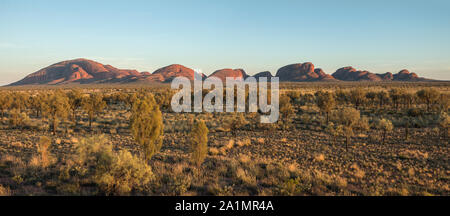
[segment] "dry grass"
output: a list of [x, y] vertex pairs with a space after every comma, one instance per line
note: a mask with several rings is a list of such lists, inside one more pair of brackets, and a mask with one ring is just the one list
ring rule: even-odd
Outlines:
[[[131, 190], [116, 187], [122, 175], [116, 168], [116, 180], [110, 180], [108, 172], [101, 181], [92, 181], [71, 176], [72, 171], [65, 169], [76, 165], [72, 158], [76, 151], [76, 146], [81, 140], [94, 134], [104, 134], [112, 148], [112, 155], [119, 158], [118, 154], [123, 150], [129, 151], [133, 157], [140, 157], [141, 150], [130, 136], [128, 121], [130, 114], [123, 104], [113, 104], [101, 113], [90, 131], [86, 115], [80, 109], [77, 126], [69, 120], [62, 121], [56, 135], [50, 134], [48, 119], [36, 117], [28, 110], [27, 128], [10, 128], [7, 116], [0, 123], [0, 195], [104, 195], [91, 188], [98, 187], [133, 195], [443, 195], [450, 196], [448, 155], [450, 150], [447, 139], [440, 137], [437, 129], [439, 116], [436, 112], [426, 112], [424, 104], [413, 104], [423, 114], [408, 120], [404, 119], [407, 108], [377, 107], [371, 104], [360, 109], [361, 116], [367, 119], [368, 130], [356, 129], [347, 149], [343, 134], [334, 135], [327, 132], [325, 118], [313, 101], [294, 102], [295, 113], [289, 130], [278, 126], [258, 125], [258, 115], [244, 113], [247, 122], [234, 131], [230, 131], [224, 124], [231, 115], [226, 113], [221, 114], [199, 113], [175, 113], [164, 111], [163, 116], [165, 127], [164, 142], [161, 151], [155, 155], [150, 164], [154, 178], [142, 185], [135, 181]], [[193, 119], [205, 120], [209, 130], [208, 141], [209, 153], [201, 167], [189, 165], [190, 148], [187, 134], [190, 130], [189, 126]], [[390, 85], [382, 83], [363, 86], [366, 90], [381, 91], [393, 86], [403, 88], [408, 92], [413, 92], [424, 86], [434, 85], [442, 92], [449, 92], [448, 84], [417, 83], [413, 85], [397, 83]], [[282, 85], [283, 92], [295, 91], [314, 94], [319, 88], [329, 91], [336, 91], [335, 84], [302, 85], [286, 83]], [[380, 117], [391, 120], [395, 127], [387, 136], [384, 144], [380, 143], [381, 132], [373, 127], [373, 122]], [[86, 89], [85, 93], [95, 91], [112, 93], [116, 91], [131, 92], [135, 89]], [[47, 149], [39, 148], [39, 141], [42, 136], [50, 137], [51, 143]], [[353, 105], [338, 102], [334, 112]], [[405, 122], [410, 123], [408, 140], [404, 140]], [[355, 84], [342, 83], [339, 87], [346, 92]], [[122, 167], [128, 165], [123, 161], [115, 165]], [[48, 90], [38, 88], [34, 93]], [[331, 119], [335, 129], [339, 125]], [[131, 158], [128, 154], [120, 158]]]

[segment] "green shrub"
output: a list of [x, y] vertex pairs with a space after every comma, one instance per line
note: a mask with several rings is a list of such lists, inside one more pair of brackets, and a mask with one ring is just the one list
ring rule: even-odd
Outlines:
[[77, 146], [77, 151], [74, 157], [75, 163], [71, 170], [76, 170], [79, 178], [92, 182], [98, 185], [101, 193], [108, 195], [123, 195], [128, 194], [134, 190], [138, 191], [142, 191], [145, 187], [152, 180], [154, 176], [150, 166], [144, 161], [138, 157], [132, 155], [129, 151], [123, 150], [117, 153], [113, 152], [111, 144], [107, 144], [107, 141], [104, 135], [81, 139]]
[[202, 164], [208, 153], [208, 129], [204, 121], [195, 121], [192, 130], [190, 134], [192, 152], [191, 156], [191, 160], [195, 165], [199, 166]]
[[162, 114], [152, 95], [147, 95], [135, 100], [133, 105], [131, 118], [130, 119], [130, 126], [132, 135], [135, 141], [142, 147], [145, 160], [148, 162], [150, 161], [151, 157], [161, 149], [162, 145], [163, 138], [162, 137], [164, 128]]

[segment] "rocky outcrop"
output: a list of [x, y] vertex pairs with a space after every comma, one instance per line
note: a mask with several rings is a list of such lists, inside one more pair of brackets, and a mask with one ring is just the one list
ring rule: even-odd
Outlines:
[[110, 65], [104, 65], [94, 61], [85, 59], [73, 59], [75, 60], [64, 61], [57, 63], [33, 73], [21, 80], [10, 85], [25, 85], [48, 84], [57, 84], [80, 83], [91, 83], [99, 81], [112, 80], [132, 76], [140, 76], [141, 74], [135, 70], [128, 70], [118, 69]]
[[216, 77], [220, 79], [224, 82], [225, 82], [227, 77], [238, 79], [244, 79], [248, 77], [248, 76], [244, 70], [242, 69], [231, 69], [227, 68], [225, 69], [221, 69], [216, 71], [212, 73], [209, 77]]
[[[193, 80], [196, 73], [194, 70], [179, 64], [174, 64], [158, 69], [154, 73], [144, 72], [139, 72], [135, 70], [119, 69], [110, 65], [106, 65], [90, 60], [81, 58], [72, 60], [64, 61], [54, 64], [33, 73], [27, 76], [21, 80], [9, 85], [33, 85], [48, 84], [52, 85], [77, 83], [81, 84], [102, 83], [141, 83], [170, 82], [176, 77], [183, 76]], [[377, 74], [362, 70], [358, 70], [350, 66], [341, 68], [331, 75], [327, 74], [320, 68], [315, 68], [312, 63], [308, 62], [300, 64], [291, 64], [280, 68], [275, 76], [279, 77], [279, 81], [296, 82], [335, 81], [428, 81], [431, 79], [421, 78], [415, 73], [410, 72], [405, 69], [395, 74], [388, 72], [381, 74]], [[231, 69], [227, 68], [215, 71], [209, 77], [217, 77], [225, 82], [227, 77], [246, 79], [248, 76], [243, 69]], [[265, 71], [256, 74], [252, 77], [258, 78], [265, 77], [269, 78], [273, 77], [269, 71]], [[203, 80], [207, 77], [204, 74], [200, 74]]]
[[398, 81], [421, 81], [425, 80], [424, 78], [420, 78], [416, 73], [412, 73], [405, 69], [402, 70], [396, 74], [393, 75], [393, 80]]
[[263, 71], [265, 72], [260, 72], [252, 76], [255, 77], [258, 82], [259, 80], [259, 78], [264, 77], [268, 79], [266, 80], [270, 80], [273, 76], [269, 71]]
[[348, 66], [350, 67], [344, 67], [339, 69], [334, 73], [332, 75], [334, 78], [339, 80], [346, 81], [382, 81], [382, 79], [377, 75], [368, 71], [366, 71], [356, 70], [355, 68]]
[[[186, 67], [182, 65], [177, 64], [173, 64], [159, 69], [155, 71], [152, 75], [160, 75], [164, 78], [163, 79], [164, 82], [168, 82], [172, 81], [175, 77], [177, 77], [181, 76], [189, 78], [190, 80], [194, 80], [194, 75], [196, 72], [192, 69]], [[204, 74], [200, 74], [201, 77], [204, 78]]]
[[337, 79], [345, 81], [422, 81], [429, 80], [424, 78], [420, 78], [417, 74], [411, 73], [407, 70], [402, 70], [396, 74], [392, 74], [391, 72], [387, 72], [382, 74], [375, 74], [368, 71], [361, 71], [357, 70], [352, 67], [344, 67], [337, 70], [332, 76]]
[[315, 69], [313, 64], [309, 62], [305, 62], [307, 63], [299, 64], [294, 64], [288, 65], [283, 67], [278, 70], [276, 76], [280, 78], [278, 79], [281, 81], [297, 82], [316, 81], [330, 81], [335, 80], [334, 78], [324, 73], [322, 69]]

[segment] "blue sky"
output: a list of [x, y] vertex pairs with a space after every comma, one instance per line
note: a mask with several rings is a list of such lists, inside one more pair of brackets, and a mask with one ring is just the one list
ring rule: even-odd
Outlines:
[[450, 1], [296, 1], [233, 0], [177, 1], [48, 1], [0, 0], [0, 84], [6, 84], [21, 79], [26, 75], [59, 61], [83, 57], [118, 67], [152, 72], [161, 67], [175, 63], [199, 70], [207, 74], [222, 68], [243, 68], [250, 74], [268, 70], [275, 74], [278, 68], [293, 63], [312, 62], [330, 74], [340, 67], [349, 66], [378, 73], [399, 71], [405, 68], [431, 78], [450, 80]]

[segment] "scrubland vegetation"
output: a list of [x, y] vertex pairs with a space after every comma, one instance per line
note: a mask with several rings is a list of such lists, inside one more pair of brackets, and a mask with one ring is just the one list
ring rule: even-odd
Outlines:
[[28, 88], [0, 89], [0, 195], [446, 195], [450, 194], [449, 179], [449, 108], [450, 84], [443, 83], [358, 84], [281, 84], [280, 107], [280, 120], [274, 124], [259, 124], [259, 113], [173, 113], [170, 108], [172, 92], [167, 85], [156, 88], [117, 87], [61, 88]]

